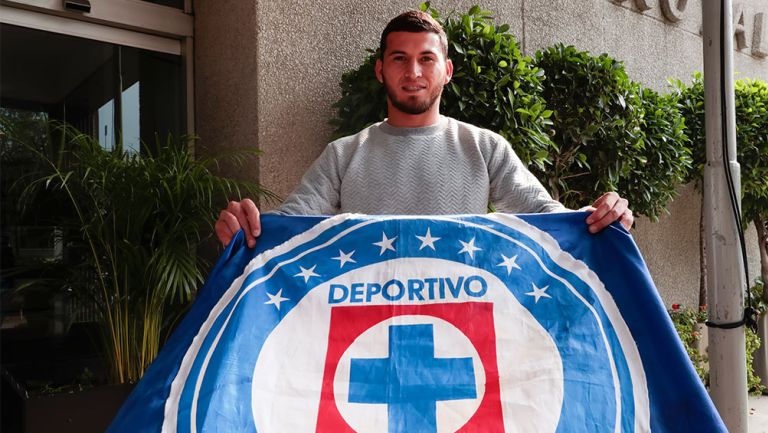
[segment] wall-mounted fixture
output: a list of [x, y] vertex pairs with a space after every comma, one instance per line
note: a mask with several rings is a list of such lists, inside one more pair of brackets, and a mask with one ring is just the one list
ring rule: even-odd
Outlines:
[[79, 12], [86, 13], [90, 13], [91, 9], [91, 5], [89, 0], [64, 0], [64, 7], [66, 10]]

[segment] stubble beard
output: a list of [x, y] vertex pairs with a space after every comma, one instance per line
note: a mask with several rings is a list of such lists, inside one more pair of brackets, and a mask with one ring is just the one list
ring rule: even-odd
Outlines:
[[422, 114], [431, 109], [440, 97], [443, 89], [442, 86], [438, 86], [432, 89], [431, 92], [426, 99], [410, 96], [405, 100], [396, 99], [396, 89], [384, 80], [383, 82], [386, 91], [387, 97], [391, 104], [400, 111], [408, 114], [415, 115]]

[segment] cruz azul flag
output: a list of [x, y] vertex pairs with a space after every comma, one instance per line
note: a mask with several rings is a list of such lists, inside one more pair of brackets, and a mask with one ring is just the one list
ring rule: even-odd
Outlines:
[[115, 418], [109, 432], [201, 432], [318, 433], [545, 432], [726, 432], [681, 345], [631, 236], [616, 223], [597, 235], [588, 234], [585, 213], [558, 214], [421, 217], [341, 215], [329, 218], [264, 216], [256, 250], [245, 247], [241, 232], [225, 251], [191, 309]]

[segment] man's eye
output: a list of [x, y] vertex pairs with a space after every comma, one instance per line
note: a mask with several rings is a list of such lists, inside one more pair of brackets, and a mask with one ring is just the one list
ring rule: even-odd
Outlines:
[[423, 62], [432, 62], [435, 60], [431, 57], [424, 57], [420, 60]]
[[392, 58], [392, 60], [396, 62], [401, 62], [405, 60], [405, 57], [401, 56], [397, 56]]

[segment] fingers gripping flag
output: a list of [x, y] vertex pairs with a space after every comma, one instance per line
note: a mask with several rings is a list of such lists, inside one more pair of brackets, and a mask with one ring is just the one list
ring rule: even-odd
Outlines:
[[726, 432], [688, 360], [630, 235], [617, 224], [594, 236], [587, 233], [584, 213], [514, 216], [501, 214], [455, 217], [366, 217], [347, 214], [329, 218], [263, 216], [263, 234], [255, 251], [245, 247], [241, 235], [234, 240], [217, 264], [192, 308], [114, 420], [109, 432], [291, 432], [382, 432]]

